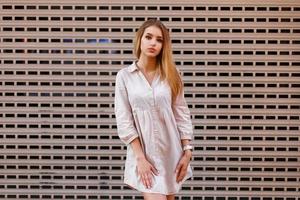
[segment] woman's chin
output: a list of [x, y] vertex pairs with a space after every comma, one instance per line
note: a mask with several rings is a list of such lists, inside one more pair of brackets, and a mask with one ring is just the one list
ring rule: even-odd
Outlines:
[[159, 54], [153, 53], [146, 53], [146, 56], [149, 57], [153, 58], [157, 56]]

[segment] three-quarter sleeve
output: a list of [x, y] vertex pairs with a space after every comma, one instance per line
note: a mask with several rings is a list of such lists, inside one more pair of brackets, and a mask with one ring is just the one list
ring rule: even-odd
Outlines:
[[128, 95], [127, 90], [125, 86], [121, 71], [117, 74], [116, 78], [115, 93], [115, 98], [114, 102], [115, 106], [115, 114], [116, 118], [117, 128], [118, 135], [122, 142], [123, 142], [127, 145], [131, 143], [134, 139], [138, 137], [138, 134], [135, 126], [134, 123], [132, 112], [132, 110], [128, 99]]
[[184, 97], [184, 91], [182, 91], [182, 93], [178, 95], [172, 107], [175, 119], [177, 124], [177, 128], [179, 132], [181, 140], [182, 139], [187, 139], [192, 140], [193, 132], [193, 128], [191, 119], [190, 115], [190, 111]]

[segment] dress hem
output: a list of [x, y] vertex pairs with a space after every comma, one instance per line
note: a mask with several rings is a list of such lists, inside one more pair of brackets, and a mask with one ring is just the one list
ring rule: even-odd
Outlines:
[[132, 185], [128, 182], [125, 180], [124, 179], [124, 183], [130, 187], [130, 188], [139, 192], [146, 193], [152, 193], [166, 195], [175, 195], [179, 193], [182, 187], [182, 184], [187, 180], [193, 176], [188, 176], [186, 177], [182, 180], [179, 188], [178, 191], [171, 193], [156, 192], [154, 191], [147, 191], [139, 189]]
[[130, 188], [139, 192], [146, 193], [152, 193], [166, 195], [174, 195], [178, 194], [178, 192], [174, 193], [168, 193], [156, 192], [154, 191], [152, 192], [141, 190], [138, 189], [128, 183], [125, 182], [126, 185], [130, 187]]

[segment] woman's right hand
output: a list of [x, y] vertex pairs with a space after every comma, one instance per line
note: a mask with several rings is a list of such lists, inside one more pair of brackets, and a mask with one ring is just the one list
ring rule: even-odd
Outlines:
[[158, 170], [144, 157], [140, 158], [137, 158], [137, 172], [146, 188], [148, 188], [148, 189], [152, 187], [152, 176], [157, 175], [158, 175]]

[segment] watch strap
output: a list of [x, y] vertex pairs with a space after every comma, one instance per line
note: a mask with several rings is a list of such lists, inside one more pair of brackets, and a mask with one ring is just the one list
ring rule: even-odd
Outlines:
[[188, 144], [189, 145], [184, 145], [183, 147], [183, 151], [188, 150], [193, 150], [193, 146]]

